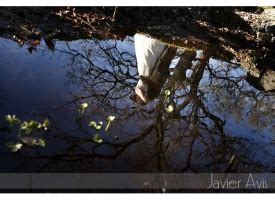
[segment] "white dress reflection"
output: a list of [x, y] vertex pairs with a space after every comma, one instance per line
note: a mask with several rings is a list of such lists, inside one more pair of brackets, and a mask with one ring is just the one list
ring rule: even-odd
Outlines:
[[170, 46], [156, 39], [151, 38], [146, 36], [142, 34], [136, 34], [134, 37], [135, 47], [139, 77], [139, 80], [135, 88], [135, 93], [132, 97], [132, 101], [133, 100], [143, 105], [147, 104], [151, 100], [152, 100], [158, 96], [160, 92], [162, 87], [169, 75], [169, 68], [170, 64], [176, 53], [176, 48]]

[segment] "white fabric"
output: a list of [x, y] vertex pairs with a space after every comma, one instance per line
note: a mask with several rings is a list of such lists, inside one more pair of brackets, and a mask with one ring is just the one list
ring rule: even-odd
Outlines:
[[[137, 63], [138, 71], [139, 75], [141, 75], [145, 77], [149, 77], [150, 76], [155, 65], [161, 55], [165, 49], [166, 49], [167, 45], [159, 41], [159, 40], [148, 37], [142, 34], [141, 34], [136, 33], [134, 37], [135, 48]], [[139, 80], [137, 84], [136, 90], [139, 90], [143, 85], [143, 84], [142, 80]], [[139, 92], [141, 91], [136, 91], [137, 94], [141, 93]], [[139, 95], [144, 100], [143, 96]]]
[[139, 75], [147, 76], [151, 76], [150, 75], [157, 61], [165, 49], [167, 45], [159, 41], [160, 40], [153, 39], [141, 34], [135, 34], [134, 38], [137, 63]]

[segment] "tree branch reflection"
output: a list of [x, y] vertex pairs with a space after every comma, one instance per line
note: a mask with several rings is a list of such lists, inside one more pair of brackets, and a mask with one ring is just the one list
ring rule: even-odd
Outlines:
[[[169, 76], [165, 82], [159, 95], [145, 106], [134, 103], [130, 98], [138, 81], [138, 75], [134, 52], [129, 46], [133, 45], [132, 38], [127, 38], [128, 47], [123, 46], [119, 41], [113, 41], [83, 40], [78, 43], [81, 47], [75, 48], [73, 43], [68, 43], [57, 50], [67, 54], [71, 59], [71, 64], [68, 68], [67, 85], [73, 99], [58, 109], [59, 116], [47, 114], [53, 125], [51, 132], [52, 140], [62, 140], [66, 148], [53, 154], [37, 150], [34, 155], [29, 157], [30, 161], [34, 159], [47, 160], [41, 170], [50, 170], [51, 166], [61, 162], [70, 162], [70, 166], [81, 165], [84, 171], [95, 170], [114, 171], [125, 168], [113, 169], [109, 162], [116, 163], [120, 167], [126, 163], [131, 166], [131, 170], [135, 171], [196, 172], [236, 172], [269, 171], [270, 162], [266, 165], [258, 160], [258, 155], [264, 154], [268, 161], [272, 156], [270, 148], [274, 149], [270, 140], [260, 146], [255, 140], [244, 137], [241, 130], [233, 130], [230, 126], [234, 121], [248, 123], [251, 129], [265, 129], [274, 132], [274, 94], [261, 92], [248, 85], [242, 68], [236, 64], [213, 60], [208, 52], [201, 52], [193, 50], [177, 48], [176, 56], [179, 60], [172, 68]], [[104, 143], [97, 144], [91, 139], [94, 132], [85, 125], [92, 118], [101, 119], [111, 114], [116, 114], [116, 121], [110, 133], [99, 132], [103, 135]], [[66, 114], [76, 117], [73, 110], [83, 101], [93, 105], [81, 121], [72, 120], [68, 122], [61, 117]], [[175, 111], [168, 113], [165, 108], [169, 105], [173, 105]], [[171, 90], [171, 95], [165, 99], [164, 90]], [[70, 128], [64, 128], [68, 123]], [[254, 137], [262, 137], [258, 135]]]

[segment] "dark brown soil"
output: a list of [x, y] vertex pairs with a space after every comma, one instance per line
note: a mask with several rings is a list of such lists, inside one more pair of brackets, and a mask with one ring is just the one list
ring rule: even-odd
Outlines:
[[20, 44], [27, 43], [31, 46], [39, 45], [39, 40], [44, 38], [50, 49], [52, 39], [69, 40], [74, 40], [80, 38], [89, 38], [93, 37], [102, 38], [113, 38], [122, 39], [128, 35], [133, 35], [137, 32], [141, 32], [157, 38], [172, 45], [176, 45], [193, 49], [200, 49], [204, 50], [213, 57], [225, 60], [230, 60], [234, 57], [238, 59], [243, 66], [247, 68], [250, 74], [254, 77], [260, 77], [267, 70], [275, 70], [275, 33], [266, 33], [266, 21], [261, 18], [259, 13], [258, 8], [214, 7], [109, 7], [102, 8], [96, 7], [89, 8], [81, 7], [74, 8], [42, 7], [22, 7], [12, 8], [5, 7], [0, 9], [0, 36], [14, 39]]

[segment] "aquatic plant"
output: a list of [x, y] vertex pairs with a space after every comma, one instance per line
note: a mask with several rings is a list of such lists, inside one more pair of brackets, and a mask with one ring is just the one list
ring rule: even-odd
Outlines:
[[21, 142], [29, 146], [33, 146], [35, 145], [44, 147], [45, 145], [45, 140], [42, 138], [26, 137], [21, 137], [20, 140]]
[[89, 125], [88, 126], [97, 130], [100, 130], [102, 127], [103, 123], [104, 122], [100, 121], [97, 123], [94, 121], [90, 121]]
[[[98, 131], [102, 128], [103, 124], [103, 122], [101, 121], [95, 122], [97, 121], [90, 121], [88, 125], [91, 128], [96, 129], [94, 130]], [[98, 132], [97, 133], [93, 135], [93, 141], [100, 144], [101, 143], [104, 141]], [[115, 116], [108, 116], [107, 120], [107, 124], [105, 130], [106, 131], [107, 131], [111, 123], [115, 118]]]
[[88, 126], [92, 128], [96, 128], [97, 124], [95, 121], [90, 121]]
[[102, 144], [103, 140], [99, 134], [100, 133], [96, 133], [93, 137], [93, 141], [100, 144], [101, 142]]
[[86, 109], [87, 107], [88, 109], [89, 104], [87, 103], [82, 103], [81, 105], [80, 103], [79, 112], [80, 116], [82, 117]]
[[19, 126], [18, 130], [19, 130], [17, 138], [18, 138], [20, 142], [14, 142], [16, 143], [11, 142], [7, 143], [7, 147], [12, 151], [10, 152], [16, 152], [20, 150], [23, 146], [23, 144], [25, 144], [29, 146], [33, 146], [35, 145], [44, 147], [46, 144], [44, 139], [42, 138], [37, 138], [26, 136], [22, 136], [22, 133], [24, 133], [24, 135], [30, 135], [33, 130], [44, 129], [42, 130], [47, 131], [49, 127], [50, 123], [48, 119], [44, 119], [42, 123], [39, 122], [34, 120], [25, 121], [21, 122], [22, 121], [15, 116], [16, 115], [10, 115], [10, 114], [5, 116], [5, 121], [11, 126], [15, 124], [19, 124]]
[[[88, 126], [91, 128], [93, 128], [97, 131], [98, 131], [102, 128], [103, 124], [103, 122], [101, 121], [98, 122], [94, 121], [90, 121]], [[93, 135], [93, 141], [97, 143], [102, 143], [103, 141], [103, 140], [99, 134], [100, 133], [97, 133]]]
[[11, 114], [5, 116], [5, 120], [8, 124], [9, 122], [10, 127], [11, 126], [16, 123], [20, 123], [20, 120], [14, 115], [9, 115]]
[[106, 132], [108, 130], [111, 123], [115, 118], [115, 116], [108, 116], [107, 120], [107, 124], [105, 130]]
[[165, 96], [170, 96], [171, 93], [170, 90], [165, 90]]
[[43, 124], [39, 123], [37, 128], [39, 129], [42, 128], [46, 131], [48, 130], [49, 124], [50, 124], [48, 119], [44, 119], [43, 123], [41, 123]]
[[49, 121], [48, 119], [44, 119], [43, 123], [41, 125], [41, 123], [34, 120], [30, 120], [28, 123], [28, 121], [24, 121], [22, 124], [21, 122], [20, 131], [25, 131], [26, 134], [30, 134], [32, 130], [36, 129], [40, 129], [43, 128], [46, 132], [48, 129], [49, 125]]
[[174, 108], [172, 105], [169, 105], [166, 109], [167, 112], [169, 113], [173, 112]]
[[11, 142], [7, 144], [8, 148], [12, 151], [10, 152], [16, 152], [20, 150], [22, 148], [23, 144], [21, 143], [11, 143]]
[[97, 126], [96, 127], [97, 130], [100, 130], [102, 128], [103, 122], [101, 121], [99, 121]]
[[20, 127], [20, 131], [24, 131], [25, 133], [25, 134], [29, 135], [32, 131], [33, 129], [37, 129], [39, 124], [39, 123], [33, 120], [29, 121], [30, 122], [26, 121], [23, 121], [25, 122], [21, 123]]
[[43, 138], [39, 138], [38, 141], [37, 145], [38, 144], [40, 146], [45, 147], [46, 145], [45, 140]]
[[171, 94], [170, 90], [166, 90], [164, 91], [165, 97], [164, 102], [167, 100], [168, 96], [172, 95]]

